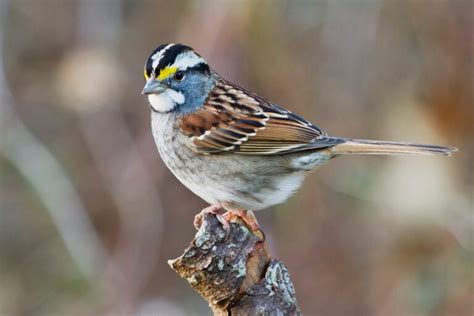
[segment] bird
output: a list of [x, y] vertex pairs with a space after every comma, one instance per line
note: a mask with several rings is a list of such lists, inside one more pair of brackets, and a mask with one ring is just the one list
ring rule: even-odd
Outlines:
[[388, 141], [366, 140], [330, 136], [323, 130], [302, 117], [276, 104], [261, 96], [223, 78], [190, 46], [176, 43], [160, 44], [147, 58], [144, 69], [145, 85], [141, 93], [147, 96], [151, 112], [152, 133], [160, 155], [164, 163], [180, 182], [210, 205], [195, 216], [194, 224], [198, 229], [205, 213], [215, 214], [221, 223], [228, 228], [231, 219], [240, 218], [253, 230], [258, 230], [259, 226], [253, 212], [285, 202], [301, 185], [306, 175], [336, 157], [353, 154], [424, 154], [448, 156], [457, 149], [453, 147]]

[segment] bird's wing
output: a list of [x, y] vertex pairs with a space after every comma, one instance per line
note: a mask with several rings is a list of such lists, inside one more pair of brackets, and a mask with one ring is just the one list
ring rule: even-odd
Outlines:
[[340, 139], [328, 137], [325, 132], [306, 120], [242, 88], [224, 81], [216, 83], [203, 107], [197, 111], [182, 117], [179, 123], [179, 127], [184, 135], [189, 137], [189, 146], [195, 151], [202, 154], [211, 154], [225, 152], [250, 155], [269, 155], [290, 153], [312, 149], [330, 147], [342, 142]]

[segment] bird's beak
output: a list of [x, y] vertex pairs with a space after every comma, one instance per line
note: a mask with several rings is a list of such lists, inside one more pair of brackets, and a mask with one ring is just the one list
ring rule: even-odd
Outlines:
[[166, 88], [161, 82], [153, 78], [150, 78], [146, 83], [142, 91], [142, 94], [146, 95], [151, 94], [158, 94], [164, 91]]

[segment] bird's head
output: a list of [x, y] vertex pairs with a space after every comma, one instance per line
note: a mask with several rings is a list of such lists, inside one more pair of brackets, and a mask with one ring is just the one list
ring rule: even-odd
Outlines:
[[190, 47], [180, 44], [164, 44], [157, 47], [146, 61], [144, 72], [146, 83], [143, 89], [142, 93], [148, 96], [149, 103], [155, 112], [166, 113], [174, 111], [185, 112], [191, 112], [201, 107], [214, 84], [210, 69], [206, 61]]

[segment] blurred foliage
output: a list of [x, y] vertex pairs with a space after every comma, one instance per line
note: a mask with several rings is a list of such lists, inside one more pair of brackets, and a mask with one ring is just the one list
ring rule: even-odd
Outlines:
[[473, 120], [473, 2], [468, 0], [295, 1], [21, 0], [0, 0], [1, 63], [0, 100], [0, 315], [207, 315], [207, 305], [167, 267], [166, 260], [177, 256], [193, 236], [192, 218], [205, 204], [182, 186], [161, 163], [151, 136], [147, 101], [140, 93], [143, 84], [142, 68], [147, 55], [161, 42], [183, 42], [195, 48], [220, 74], [302, 115], [334, 135], [443, 144], [461, 148], [453, 157], [354, 157], [338, 159], [308, 178], [303, 188], [289, 202], [258, 214], [274, 253], [288, 265], [304, 315], [474, 315]]

